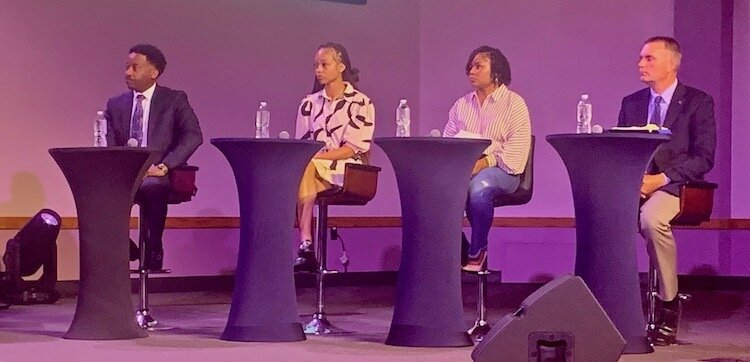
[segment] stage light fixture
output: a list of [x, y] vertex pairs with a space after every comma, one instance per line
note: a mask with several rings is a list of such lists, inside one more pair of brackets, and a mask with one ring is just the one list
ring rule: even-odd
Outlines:
[[[9, 304], [20, 304], [55, 303], [59, 298], [59, 294], [55, 289], [55, 284], [57, 280], [57, 255], [56, 242], [61, 226], [61, 218], [57, 213], [49, 209], [42, 209], [27, 222], [12, 239], [8, 240], [3, 258], [6, 270], [3, 276], [2, 296]], [[26, 280], [22, 278], [34, 275], [41, 267], [43, 270], [42, 275], [36, 280]]]

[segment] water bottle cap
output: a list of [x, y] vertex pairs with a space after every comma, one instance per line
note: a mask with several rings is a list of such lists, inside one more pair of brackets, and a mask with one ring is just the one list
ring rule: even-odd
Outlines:
[[96, 112], [98, 117], [103, 117], [104, 115], [104, 111], [100, 110]]
[[588, 100], [589, 96], [588, 94], [581, 94], [581, 99], [584, 100]]
[[267, 102], [263, 101], [261, 101], [260, 104], [261, 107], [263, 107], [267, 106]]
[[407, 103], [407, 99], [400, 99], [400, 104], [405, 104]]

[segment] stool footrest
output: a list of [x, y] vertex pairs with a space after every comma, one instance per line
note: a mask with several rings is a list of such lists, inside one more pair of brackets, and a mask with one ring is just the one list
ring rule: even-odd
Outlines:
[[474, 275], [489, 275], [494, 273], [496, 271], [488, 270], [490, 269], [485, 270], [475, 271], [467, 271], [462, 269], [461, 272], [464, 273]]
[[130, 273], [133, 274], [171, 274], [171, 269], [152, 270], [142, 269], [130, 269]]
[[[301, 274], [316, 275], [321, 274], [321, 271], [317, 270], [313, 271], [303, 270], [299, 271], [295, 271], [294, 274]], [[323, 270], [322, 273], [326, 275], [330, 274], [334, 274], [341, 273], [340, 271], [336, 270]]]

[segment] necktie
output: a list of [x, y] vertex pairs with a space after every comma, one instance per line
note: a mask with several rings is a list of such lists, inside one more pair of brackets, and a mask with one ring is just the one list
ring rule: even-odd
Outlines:
[[663, 121], [661, 118], [661, 105], [662, 97], [660, 96], [656, 96], [654, 100], [654, 107], [650, 123], [659, 125], [661, 128], [663, 125]]
[[130, 138], [137, 140], [139, 147], [142, 146], [143, 134], [143, 114], [144, 114], [142, 102], [145, 98], [145, 96], [139, 93], [136, 98], [135, 110], [132, 117], [130, 131]]

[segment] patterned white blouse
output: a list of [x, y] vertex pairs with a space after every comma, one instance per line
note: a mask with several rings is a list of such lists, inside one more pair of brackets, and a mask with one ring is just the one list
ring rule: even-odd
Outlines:
[[346, 86], [342, 97], [334, 100], [327, 96], [324, 90], [308, 95], [302, 99], [296, 122], [296, 138], [304, 140], [308, 139], [324, 142], [327, 150], [334, 150], [347, 145], [353, 149], [355, 154], [352, 158], [345, 160], [332, 161], [328, 160], [316, 160], [316, 167], [323, 178], [335, 184], [341, 184], [340, 180], [330, 180], [318, 164], [325, 163], [332, 173], [339, 173], [343, 175], [344, 165], [352, 162], [361, 163], [362, 155], [369, 151], [373, 136], [375, 114], [373, 102], [365, 94], [355, 89], [350, 83], [345, 82]]

